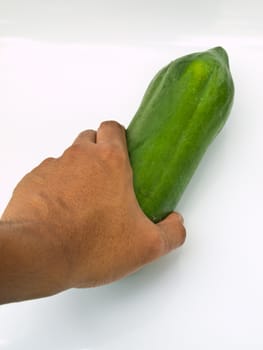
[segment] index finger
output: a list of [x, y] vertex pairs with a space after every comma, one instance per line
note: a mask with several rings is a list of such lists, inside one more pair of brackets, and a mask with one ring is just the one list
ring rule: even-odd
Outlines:
[[119, 146], [123, 149], [127, 150], [126, 136], [126, 132], [124, 127], [117, 122], [115, 121], [105, 121], [100, 124], [100, 125], [97, 132], [97, 139], [96, 137], [97, 144], [102, 143], [107, 143], [114, 144]]

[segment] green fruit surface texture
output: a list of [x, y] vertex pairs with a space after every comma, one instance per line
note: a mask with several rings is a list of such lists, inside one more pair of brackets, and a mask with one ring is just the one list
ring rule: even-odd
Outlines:
[[146, 215], [154, 222], [160, 221], [175, 209], [177, 204], [209, 145], [225, 124], [232, 106], [234, 94], [234, 86], [229, 67], [228, 55], [222, 47], [216, 47], [207, 51], [195, 53], [174, 60], [158, 72], [151, 82], [146, 91], [138, 110], [127, 129], [127, 142], [130, 160], [133, 170], [134, 189], [140, 206]]

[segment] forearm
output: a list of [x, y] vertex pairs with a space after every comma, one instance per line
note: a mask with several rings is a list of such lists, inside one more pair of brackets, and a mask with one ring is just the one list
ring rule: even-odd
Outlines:
[[59, 244], [54, 236], [51, 240], [52, 235], [41, 225], [34, 223], [12, 223], [0, 221], [0, 304], [48, 296], [59, 292], [66, 289], [66, 281], [67, 279], [65, 265]]

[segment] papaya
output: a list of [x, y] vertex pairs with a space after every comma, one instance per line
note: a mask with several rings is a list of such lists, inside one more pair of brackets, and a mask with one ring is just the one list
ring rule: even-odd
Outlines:
[[130, 161], [133, 171], [133, 180], [135, 193], [140, 206], [144, 212], [154, 223], [161, 220], [174, 210], [200, 162], [208, 147], [225, 124], [232, 107], [234, 95], [234, 85], [229, 66], [229, 60], [226, 51], [221, 47], [216, 47], [206, 51], [192, 53], [174, 60], [159, 71], [150, 83], [137, 110], [126, 131], [127, 143]]

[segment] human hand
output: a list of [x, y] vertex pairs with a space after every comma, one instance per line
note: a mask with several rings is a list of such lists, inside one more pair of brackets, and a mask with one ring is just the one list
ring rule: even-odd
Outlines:
[[[133, 187], [132, 170], [129, 161], [126, 143], [125, 129], [116, 122], [108, 121], [101, 124], [98, 131], [88, 130], [81, 133], [70, 147], [59, 158], [49, 158], [45, 160], [22, 179], [15, 189], [12, 197], [1, 219], [6, 222], [32, 223], [36, 225], [36, 235], [39, 227], [45, 232], [46, 241], [52, 242], [48, 248], [49, 252], [54, 250], [58, 259], [63, 259], [63, 263], [59, 265], [62, 272], [56, 277], [65, 276], [64, 288], [97, 286], [114, 281], [131, 273], [182, 244], [185, 239], [185, 230], [180, 214], [173, 213], [160, 223], [154, 224], [144, 215], [137, 202]], [[39, 244], [41, 248], [41, 238]]]

